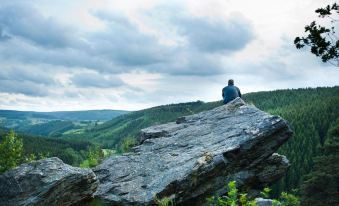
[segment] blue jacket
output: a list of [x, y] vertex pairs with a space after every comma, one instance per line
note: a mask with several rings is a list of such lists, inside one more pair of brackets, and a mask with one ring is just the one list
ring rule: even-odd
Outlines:
[[223, 100], [224, 104], [226, 104], [234, 99], [238, 97], [241, 97], [241, 94], [239, 88], [233, 85], [229, 85], [225, 87], [224, 87], [222, 91]]

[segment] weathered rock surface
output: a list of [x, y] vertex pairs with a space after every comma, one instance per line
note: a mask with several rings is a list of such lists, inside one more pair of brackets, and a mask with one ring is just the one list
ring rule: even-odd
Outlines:
[[65, 206], [70, 205], [91, 197], [95, 191], [98, 185], [98, 181], [94, 173], [89, 169], [84, 169], [73, 167], [63, 163], [60, 159], [54, 157], [20, 165], [19, 167], [8, 171], [0, 175], [0, 206], [18, 206], [23, 205], [27, 206], [31, 205], [38, 206]]
[[288, 167], [288, 162], [286, 158], [277, 154], [271, 155], [293, 134], [286, 121], [279, 117], [270, 115], [251, 105], [246, 104], [239, 97], [228, 104], [216, 108], [212, 110], [193, 115], [180, 118], [176, 122], [150, 127], [142, 130], [139, 140], [142, 144], [133, 148], [133, 152], [120, 156], [110, 157], [93, 170], [101, 182], [94, 196], [112, 205], [152, 205], [155, 195], [159, 198], [166, 196], [173, 196], [177, 205], [201, 205], [206, 196], [217, 193], [222, 193], [227, 181], [231, 179], [236, 179], [245, 187], [250, 187], [254, 185], [267, 183], [279, 179], [285, 172]]

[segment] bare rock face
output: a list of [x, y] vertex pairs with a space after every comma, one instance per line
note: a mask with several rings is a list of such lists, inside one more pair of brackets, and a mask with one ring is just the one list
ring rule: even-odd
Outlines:
[[236, 179], [240, 185], [248, 189], [272, 182], [283, 176], [289, 165], [288, 160], [284, 157], [274, 153], [292, 134], [287, 122], [280, 117], [270, 115], [251, 105], [246, 104], [239, 97], [226, 105], [221, 106], [214, 109], [189, 116], [181, 117], [175, 122], [150, 127], [142, 130], [139, 140], [141, 145], [134, 147], [132, 152], [121, 156], [110, 157], [93, 170], [101, 182], [94, 196], [110, 205], [153, 205], [155, 197], [161, 198], [167, 196], [173, 197], [177, 205], [201, 205], [207, 196], [224, 192], [225, 186], [229, 180]]
[[98, 181], [94, 173], [89, 169], [84, 169], [73, 167], [63, 163], [60, 159], [54, 157], [23, 164], [16, 168], [8, 171], [0, 175], [0, 205], [5, 206], [18, 206], [22, 205], [47, 206], [65, 206], [72, 205], [86, 199], [91, 198], [98, 185]]

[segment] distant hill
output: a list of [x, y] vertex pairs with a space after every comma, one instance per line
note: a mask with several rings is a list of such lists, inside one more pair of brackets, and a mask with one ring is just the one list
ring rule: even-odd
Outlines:
[[54, 137], [61, 136], [62, 134], [71, 130], [78, 131], [85, 127], [90, 127], [112, 119], [120, 115], [129, 113], [128, 111], [118, 110], [99, 110], [77, 111], [44, 112], [21, 111], [9, 110], [0, 110], [0, 127], [10, 128], [20, 132], [32, 135], [39, 135], [49, 137]]
[[13, 119], [21, 119], [19, 120], [31, 118], [36, 119], [59, 120], [82, 121], [86, 121], [84, 120], [91, 121], [100, 120], [104, 121], [111, 120], [111, 119], [120, 115], [128, 113], [128, 111], [120, 110], [98, 110], [76, 111], [68, 111], [46, 112], [39, 112], [27, 111], [5, 110], [0, 110], [0, 118]]

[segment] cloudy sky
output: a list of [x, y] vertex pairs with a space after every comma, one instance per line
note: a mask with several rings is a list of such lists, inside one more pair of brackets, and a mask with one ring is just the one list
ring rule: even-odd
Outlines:
[[317, 17], [313, 10], [332, 1], [306, 0], [186, 0], [60, 0], [56, 1], [44, 0], [0, 0], [0, 109], [32, 110], [41, 111], [100, 109], [115, 109], [136, 110], [163, 104], [201, 100], [206, 101], [213, 101], [221, 99], [221, 91], [229, 78], [233, 78], [243, 93], [277, 89], [339, 85], [339, 69], [324, 63], [306, 51], [295, 50], [293, 43], [294, 38], [303, 34], [303, 27]]

